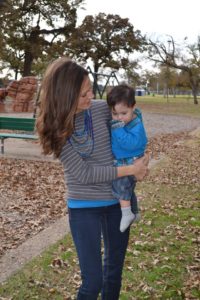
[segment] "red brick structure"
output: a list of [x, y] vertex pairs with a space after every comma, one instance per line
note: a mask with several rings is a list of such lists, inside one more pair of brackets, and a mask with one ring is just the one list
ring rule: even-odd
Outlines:
[[26, 112], [34, 108], [34, 98], [36, 94], [37, 90], [38, 83], [36, 78], [32, 76], [27, 76], [29, 77], [24, 77], [19, 80], [15, 80], [13, 81], [5, 88], [0, 89], [0, 102], [4, 100], [6, 96], [8, 96], [13, 100], [12, 105], [12, 110], [15, 112]]
[[30, 108], [30, 106], [34, 106], [33, 100], [35, 95], [37, 91], [37, 80], [34, 76], [30, 76], [28, 77], [24, 77], [19, 80], [20, 81], [15, 81], [11, 82], [9, 86], [7, 88], [8, 96], [10, 96], [13, 100], [12, 107], [13, 111], [18, 112], [27, 112]]

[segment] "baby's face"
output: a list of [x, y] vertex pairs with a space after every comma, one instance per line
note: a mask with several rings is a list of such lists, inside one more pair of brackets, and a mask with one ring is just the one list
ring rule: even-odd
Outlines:
[[117, 103], [113, 109], [112, 107], [112, 119], [115, 120], [121, 121], [125, 123], [125, 124], [129, 122], [133, 119], [133, 113], [134, 105], [133, 107], [129, 107], [124, 103]]

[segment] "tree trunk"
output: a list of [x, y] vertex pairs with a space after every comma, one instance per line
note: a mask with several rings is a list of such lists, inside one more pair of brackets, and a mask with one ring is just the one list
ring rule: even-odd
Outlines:
[[176, 88], [173, 88], [173, 97], [176, 98]]
[[197, 95], [195, 94], [193, 94], [194, 102], [194, 104], [198, 104], [198, 102]]
[[26, 76], [30, 76], [31, 74], [31, 69], [33, 61], [33, 56], [31, 52], [30, 51], [26, 51], [25, 54], [24, 65], [23, 72], [22, 76], [24, 77]]
[[194, 104], [198, 104], [197, 93], [198, 95], [198, 86], [196, 86], [192, 85], [192, 91], [194, 102]]

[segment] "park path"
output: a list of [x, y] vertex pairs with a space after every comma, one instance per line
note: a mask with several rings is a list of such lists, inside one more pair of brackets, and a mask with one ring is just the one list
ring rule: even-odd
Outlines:
[[194, 118], [186, 116], [169, 115], [165, 114], [147, 113], [145, 112], [143, 113], [144, 123], [149, 137], [151, 137], [162, 134], [174, 133], [184, 131], [189, 131], [193, 130], [198, 127], [200, 127], [200, 115], [199, 118]]
[[[61, 239], [69, 230], [68, 221], [66, 216], [58, 220], [50, 226], [28, 240], [16, 249], [9, 250], [0, 260], [0, 283], [6, 281], [7, 278], [21, 268], [32, 258], [42, 253], [47, 247]], [[168, 115], [152, 113], [143, 113], [145, 126], [149, 137], [157, 136], [163, 134], [175, 133], [185, 131], [191, 131], [199, 127], [200, 129], [200, 118], [195, 118], [172, 115]], [[5, 157], [14, 157], [24, 159], [41, 160], [46, 159], [41, 154], [40, 146], [36, 143], [26, 141], [7, 139], [5, 147], [6, 152]], [[49, 159], [52, 160], [51, 156]]]

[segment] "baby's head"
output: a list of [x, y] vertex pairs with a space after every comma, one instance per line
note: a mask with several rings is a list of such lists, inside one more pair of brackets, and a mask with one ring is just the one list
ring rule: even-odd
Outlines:
[[111, 89], [107, 96], [107, 103], [111, 110], [112, 114], [112, 118], [115, 120], [122, 121], [126, 123], [130, 122], [133, 118], [133, 110], [136, 103], [135, 96], [135, 90], [131, 87], [125, 84], [121, 84]]

